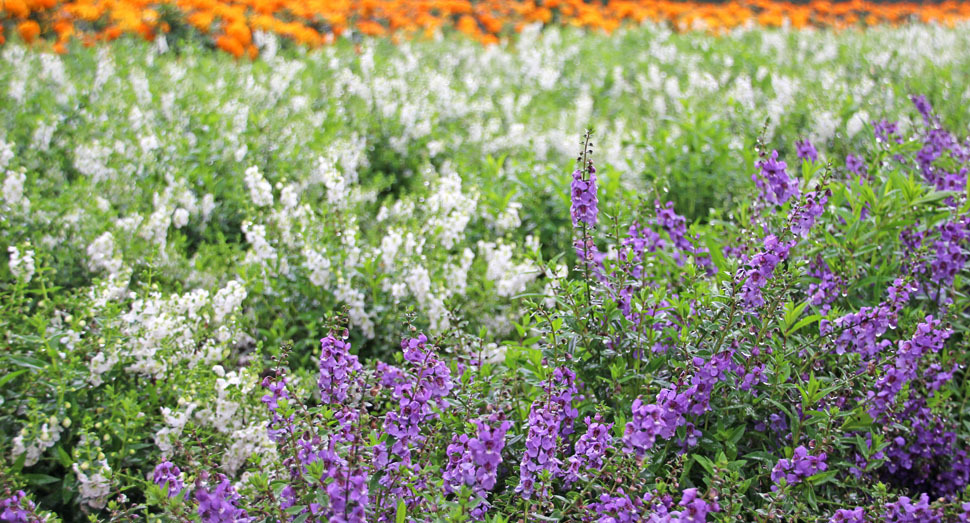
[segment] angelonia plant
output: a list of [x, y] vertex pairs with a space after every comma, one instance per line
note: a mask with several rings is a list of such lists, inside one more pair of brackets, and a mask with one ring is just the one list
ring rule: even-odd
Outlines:
[[[970, 474], [966, 320], [968, 303], [964, 282], [970, 236], [967, 190], [970, 141], [943, 128], [925, 97], [912, 98], [923, 124], [904, 137], [892, 122], [872, 122], [872, 146], [847, 158], [826, 158], [807, 140], [798, 141], [794, 158], [759, 146], [752, 176], [755, 198], [728, 214], [691, 226], [663, 201], [642, 202], [612, 216], [600, 211], [592, 134], [588, 131], [569, 184], [575, 252], [555, 262], [573, 265], [573, 277], [562, 277], [553, 263], [535, 260], [549, 275], [545, 294], [521, 297], [527, 308], [500, 366], [482, 359], [482, 341], [456, 331], [429, 337], [410, 325], [393, 361], [360, 362], [338, 317], [320, 341], [318, 367], [313, 374], [288, 369], [282, 357], [262, 375], [260, 404], [271, 456], [243, 464], [234, 478], [214, 467], [204, 442], [184, 441], [146, 476], [148, 513], [201, 521], [586, 521], [629, 522], [768, 521], [970, 521]], [[4, 503], [29, 511], [16, 495]]]

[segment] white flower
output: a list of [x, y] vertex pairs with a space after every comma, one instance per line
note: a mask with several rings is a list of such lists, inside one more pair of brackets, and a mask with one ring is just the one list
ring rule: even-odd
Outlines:
[[118, 274], [121, 270], [122, 260], [114, 256], [114, 239], [111, 232], [104, 232], [87, 247], [88, 262], [89, 268], [93, 271], [97, 271], [103, 269], [112, 275]]
[[77, 477], [78, 483], [78, 492], [80, 496], [81, 503], [98, 510], [105, 507], [111, 488], [111, 483], [106, 474], [109, 475], [111, 470], [106, 461], [105, 459], [96, 464], [97, 469], [90, 473], [83, 472], [76, 462], [72, 467]]
[[496, 219], [496, 225], [500, 231], [506, 231], [521, 226], [521, 220], [519, 216], [519, 210], [523, 207], [519, 202], [511, 201], [508, 205], [504, 212]]
[[3, 197], [9, 209], [13, 209], [17, 207], [21, 207], [24, 213], [28, 212], [30, 207], [30, 202], [24, 195], [24, 187], [26, 179], [25, 173], [21, 171], [7, 171], [3, 186]]
[[241, 305], [247, 296], [247, 292], [244, 286], [239, 281], [234, 280], [227, 282], [226, 286], [218, 291], [213, 298], [212, 303], [214, 314], [213, 321], [217, 324], [222, 323], [224, 319], [235, 312]]
[[4, 169], [14, 157], [13, 144], [10, 144], [1, 140], [0, 141], [0, 170]]
[[189, 213], [186, 209], [182, 208], [178, 208], [173, 212], [172, 223], [176, 229], [180, 229], [185, 226], [188, 222], [189, 218]]
[[326, 252], [322, 253], [312, 249], [307, 249], [304, 253], [305, 258], [304, 266], [309, 272], [308, 278], [312, 284], [318, 287], [324, 287], [330, 279], [331, 273], [331, 260], [325, 256]]
[[272, 205], [273, 201], [272, 186], [262, 177], [257, 166], [252, 166], [245, 170], [245, 176], [244, 180], [246, 185], [249, 190], [252, 202], [258, 207], [263, 207]]
[[27, 247], [22, 253], [16, 246], [9, 246], [8, 251], [10, 255], [9, 267], [11, 272], [17, 279], [26, 282], [30, 281], [35, 271], [34, 258], [34, 251]]

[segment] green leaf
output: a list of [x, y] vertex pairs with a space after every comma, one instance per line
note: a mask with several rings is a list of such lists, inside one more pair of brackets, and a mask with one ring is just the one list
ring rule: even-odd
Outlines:
[[16, 364], [20, 366], [27, 367], [39, 370], [44, 368], [47, 364], [47, 363], [41, 360], [34, 358], [26, 356], [20, 355], [11, 355], [7, 357]]
[[396, 523], [405, 523], [406, 519], [406, 514], [407, 510], [406, 508], [406, 504], [403, 500], [399, 500], [396, 511], [396, 515], [395, 519]]
[[708, 471], [708, 473], [713, 474], [714, 472], [714, 464], [711, 460], [706, 457], [699, 455], [693, 455], [694, 460], [698, 462], [704, 469]]
[[20, 375], [27, 372], [25, 368], [24, 369], [9, 373], [0, 378], [0, 387], [11, 381]]
[[823, 318], [823, 315], [814, 314], [816, 315], [811, 315], [802, 319], [789, 328], [786, 332], [786, 336], [789, 336], [802, 328]]
[[60, 481], [60, 478], [55, 477], [45, 474], [35, 473], [33, 474], [23, 474], [22, 477], [27, 480], [27, 482], [33, 485], [44, 485]]
[[73, 461], [66, 451], [58, 444], [55, 448], [55, 452], [60, 463], [66, 468], [70, 468], [73, 463]]
[[862, 430], [866, 430], [872, 425], [873, 419], [868, 413], [861, 409], [857, 409], [842, 425], [841, 430], [849, 432]]
[[833, 470], [829, 470], [810, 476], [807, 481], [813, 485], [820, 485], [830, 481], [837, 475], [837, 471]]
[[959, 192], [957, 191], [933, 191], [915, 200], [910, 202], [911, 205], [916, 206], [920, 206], [950, 197], [958, 196]]

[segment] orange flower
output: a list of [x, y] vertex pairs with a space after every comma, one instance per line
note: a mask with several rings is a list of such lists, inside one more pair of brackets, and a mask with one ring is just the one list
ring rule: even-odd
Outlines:
[[[650, 19], [682, 31], [704, 28], [715, 34], [754, 22], [769, 28], [789, 24], [795, 28], [814, 26], [844, 28], [856, 25], [899, 24], [911, 21], [933, 22], [951, 26], [970, 19], [970, 0], [953, 0], [924, 4], [907, 1], [885, 4], [873, 3], [869, 0], [809, 0], [806, 4], [785, 0], [726, 0], [722, 3], [707, 3], [711, 0], [475, 0], [0, 0], [0, 22], [9, 21], [25, 41], [34, 41], [42, 34], [57, 34], [55, 51], [64, 52], [70, 39], [77, 37], [84, 46], [100, 40], [112, 41], [123, 34], [136, 34], [151, 40], [159, 30], [166, 34], [172, 29], [161, 19], [157, 10], [161, 4], [176, 10], [178, 17], [210, 37], [217, 47], [238, 57], [255, 55], [252, 30], [266, 31], [308, 47], [329, 44], [349, 30], [398, 42], [413, 38], [430, 38], [443, 28], [451, 28], [488, 46], [532, 23], [568, 25], [611, 33], [625, 23], [638, 24]], [[108, 26], [99, 32], [88, 28]], [[0, 25], [0, 43], [5, 39]]]
[[36, 21], [28, 20], [18, 24], [17, 29], [22, 40], [28, 44], [33, 42], [40, 34], [40, 26]]
[[251, 33], [249, 27], [244, 23], [236, 22], [229, 25], [226, 29], [226, 33], [244, 46], [247, 46], [251, 43], [252, 39]]
[[245, 51], [243, 45], [233, 38], [221, 34], [216, 40], [216, 46], [238, 58], [242, 56]]
[[29, 15], [30, 11], [25, 1], [23, 0], [5, 0], [3, 7], [0, 12], [6, 11], [16, 18], [25, 18]]

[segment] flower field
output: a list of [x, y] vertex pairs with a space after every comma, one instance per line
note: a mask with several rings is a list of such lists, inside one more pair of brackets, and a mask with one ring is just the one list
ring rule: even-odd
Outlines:
[[970, 12], [965, 4], [840, 4], [457, 1], [273, 2], [57, 2], [5, 0], [0, 16], [7, 40], [0, 50], [0, 275], [0, 521], [263, 521], [944, 522], [970, 520], [970, 302], [967, 281], [970, 252]]

